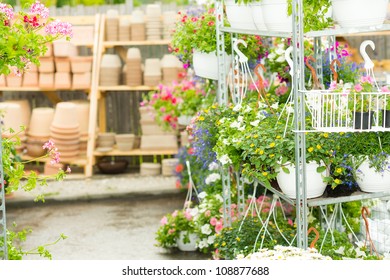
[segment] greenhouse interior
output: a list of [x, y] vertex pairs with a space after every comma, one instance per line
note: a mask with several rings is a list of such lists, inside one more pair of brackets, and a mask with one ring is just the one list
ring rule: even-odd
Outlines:
[[[118, 0], [59, 1], [47, 0], [1, 0], [0, 5], [0, 107], [1, 117], [0, 260], [42, 259], [129, 259], [130, 255], [114, 255], [122, 246], [114, 233], [125, 229], [133, 259], [230, 260], [352, 260], [390, 260], [390, 0], [164, 0], [160, 1]], [[72, 219], [56, 217], [55, 237], [45, 233], [49, 216], [73, 207]], [[92, 246], [78, 250], [76, 240], [87, 235]], [[103, 216], [101, 223], [92, 225], [86, 213]], [[102, 231], [116, 223], [107, 236], [95, 237], [97, 228]], [[144, 225], [137, 211], [148, 213], [151, 217]], [[114, 252], [92, 251], [104, 243]], [[118, 215], [99, 210], [102, 202]], [[77, 251], [89, 251], [89, 255], [76, 255]]]

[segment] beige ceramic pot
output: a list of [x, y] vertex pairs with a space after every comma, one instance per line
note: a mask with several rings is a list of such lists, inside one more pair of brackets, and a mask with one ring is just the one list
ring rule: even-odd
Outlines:
[[80, 73], [91, 72], [92, 68], [92, 64], [93, 58], [92, 56], [76, 56], [70, 58], [71, 66], [71, 71], [74, 73]]
[[[23, 117], [20, 113], [23, 107], [19, 104], [10, 102], [1, 102], [0, 105], [0, 109], [4, 114], [3, 122], [4, 124], [4, 128], [7, 130], [11, 129], [15, 131], [15, 132], [19, 132], [21, 129], [20, 127], [24, 125], [23, 122]], [[9, 132], [6, 132], [5, 135], [10, 135]]]
[[79, 126], [79, 124], [77, 116], [77, 109], [75, 104], [70, 102], [61, 102], [56, 105], [56, 107], [55, 112], [52, 124], [56, 127], [65, 128], [74, 128]]
[[37, 107], [32, 110], [32, 112], [30, 122], [29, 124], [28, 135], [39, 137], [48, 137], [50, 134], [50, 126], [52, 122], [54, 115], [54, 109], [49, 107]]

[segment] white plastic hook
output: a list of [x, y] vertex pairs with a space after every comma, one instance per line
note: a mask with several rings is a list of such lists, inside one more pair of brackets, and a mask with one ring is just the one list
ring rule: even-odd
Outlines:
[[243, 44], [245, 48], [247, 47], [247, 43], [244, 40], [240, 39], [233, 39], [233, 47], [234, 51], [238, 54], [239, 58], [239, 62], [242, 63], [248, 62], [248, 58], [239, 50], [238, 45], [239, 43]]
[[290, 47], [286, 49], [285, 54], [285, 58], [290, 68], [290, 69], [289, 73], [292, 78], [293, 74], [293, 61], [291, 57], [291, 54], [293, 50], [293, 46], [290, 46]]
[[374, 64], [370, 58], [369, 57], [366, 51], [366, 47], [369, 45], [372, 49], [373, 50], [375, 50], [375, 45], [373, 41], [371, 40], [366, 40], [362, 42], [360, 46], [360, 53], [365, 62], [364, 66], [366, 70], [367, 71], [371, 70], [374, 68]]

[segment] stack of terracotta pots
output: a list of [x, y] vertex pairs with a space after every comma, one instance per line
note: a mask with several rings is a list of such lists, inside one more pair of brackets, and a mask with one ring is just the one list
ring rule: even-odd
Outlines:
[[121, 81], [122, 69], [122, 63], [120, 58], [119, 55], [113, 54], [103, 54], [101, 62], [100, 71], [100, 85], [103, 86], [115, 86], [120, 85]]
[[121, 17], [119, 21], [119, 29], [118, 40], [121, 41], [130, 41], [131, 39], [131, 22], [129, 18], [125, 18]]
[[[17, 146], [16, 148], [20, 153], [25, 147], [25, 143], [27, 139], [25, 130], [21, 130], [21, 126], [27, 126], [24, 119], [23, 114], [21, 115], [22, 105], [18, 103], [8, 102], [0, 102], [0, 109], [4, 114], [4, 118], [2, 119], [3, 123], [3, 137], [8, 138], [15, 139], [11, 137], [16, 134], [17, 134], [21, 141], [21, 145]], [[9, 131], [13, 130], [14, 132]]]
[[70, 61], [72, 76], [72, 89], [86, 89], [90, 88], [91, 84], [91, 78], [92, 74], [91, 73], [92, 69], [93, 57], [91, 56], [72, 56], [71, 58], [70, 56]]
[[145, 28], [145, 15], [143, 11], [141, 10], [135, 10], [132, 12], [131, 19], [132, 17], [131, 24], [131, 37], [132, 41], [145, 41], [146, 37]]
[[158, 85], [162, 80], [161, 62], [159, 58], [149, 58], [145, 60], [144, 85], [154, 87]]
[[163, 26], [163, 32], [162, 30], [163, 39], [168, 40], [170, 40], [172, 36], [172, 33], [175, 27], [175, 25], [177, 14], [175, 11], [164, 11], [163, 14], [163, 18], [162, 22]]
[[89, 120], [89, 114], [90, 106], [88, 101], [86, 100], [72, 100], [71, 102], [75, 104], [76, 106], [77, 118], [79, 123], [80, 131], [80, 155], [86, 155], [88, 138]]
[[137, 86], [142, 85], [142, 62], [141, 53], [139, 48], [129, 48], [127, 52], [126, 69], [126, 73], [128, 73], [126, 76], [126, 84], [129, 86]]
[[115, 135], [117, 134], [110, 132], [99, 132], [97, 136], [97, 151], [102, 152], [108, 152], [112, 150], [115, 144]]
[[150, 4], [146, 6], [146, 39], [149, 40], [160, 40], [162, 36], [162, 31], [161, 14], [162, 16], [161, 6], [157, 4]]
[[43, 144], [50, 139], [50, 127], [53, 120], [54, 114], [54, 109], [49, 107], [37, 107], [32, 110], [31, 117], [29, 125], [27, 132], [27, 154], [32, 157], [37, 157], [41, 156], [46, 152], [42, 148]]
[[119, 31], [118, 33], [119, 27], [119, 14], [118, 10], [108, 10], [106, 14], [106, 20], [105, 29], [106, 33], [105, 36], [107, 41], [118, 41], [118, 37]]
[[75, 159], [79, 155], [80, 151], [80, 125], [78, 120], [78, 116], [77, 107], [74, 103], [70, 102], [61, 102], [56, 105], [54, 116], [50, 128], [50, 138], [54, 141], [55, 145], [60, 153], [61, 162], [69, 162]]
[[179, 73], [183, 71], [183, 65], [181, 61], [175, 56], [170, 54], [165, 54], [167, 55], [164, 55], [161, 61], [162, 72], [163, 78], [163, 83], [166, 84], [170, 84], [174, 81], [178, 81], [179, 79]]

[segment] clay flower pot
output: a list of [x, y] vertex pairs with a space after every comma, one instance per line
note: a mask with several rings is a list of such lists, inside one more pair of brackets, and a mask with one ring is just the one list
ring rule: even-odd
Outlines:
[[[23, 118], [21, 114], [20, 114], [22, 107], [20, 104], [9, 102], [1, 102], [0, 105], [0, 110], [4, 111], [4, 116], [3, 121], [5, 130], [6, 129], [11, 129], [15, 131], [15, 132], [19, 132], [21, 130], [20, 126], [24, 125], [23, 122]], [[7, 131], [6, 135], [10, 133], [8, 132]]]
[[75, 56], [70, 58], [71, 68], [72, 73], [80, 73], [91, 72], [92, 68], [92, 64], [93, 58], [92, 56]]
[[77, 109], [75, 104], [70, 102], [61, 102], [56, 105], [56, 107], [55, 112], [53, 120], [52, 125], [59, 128], [66, 128], [70, 129], [74, 128], [79, 127], [79, 124], [77, 116]]
[[128, 151], [132, 150], [134, 146], [135, 136], [134, 134], [116, 134], [115, 137], [117, 148], [121, 151]]

